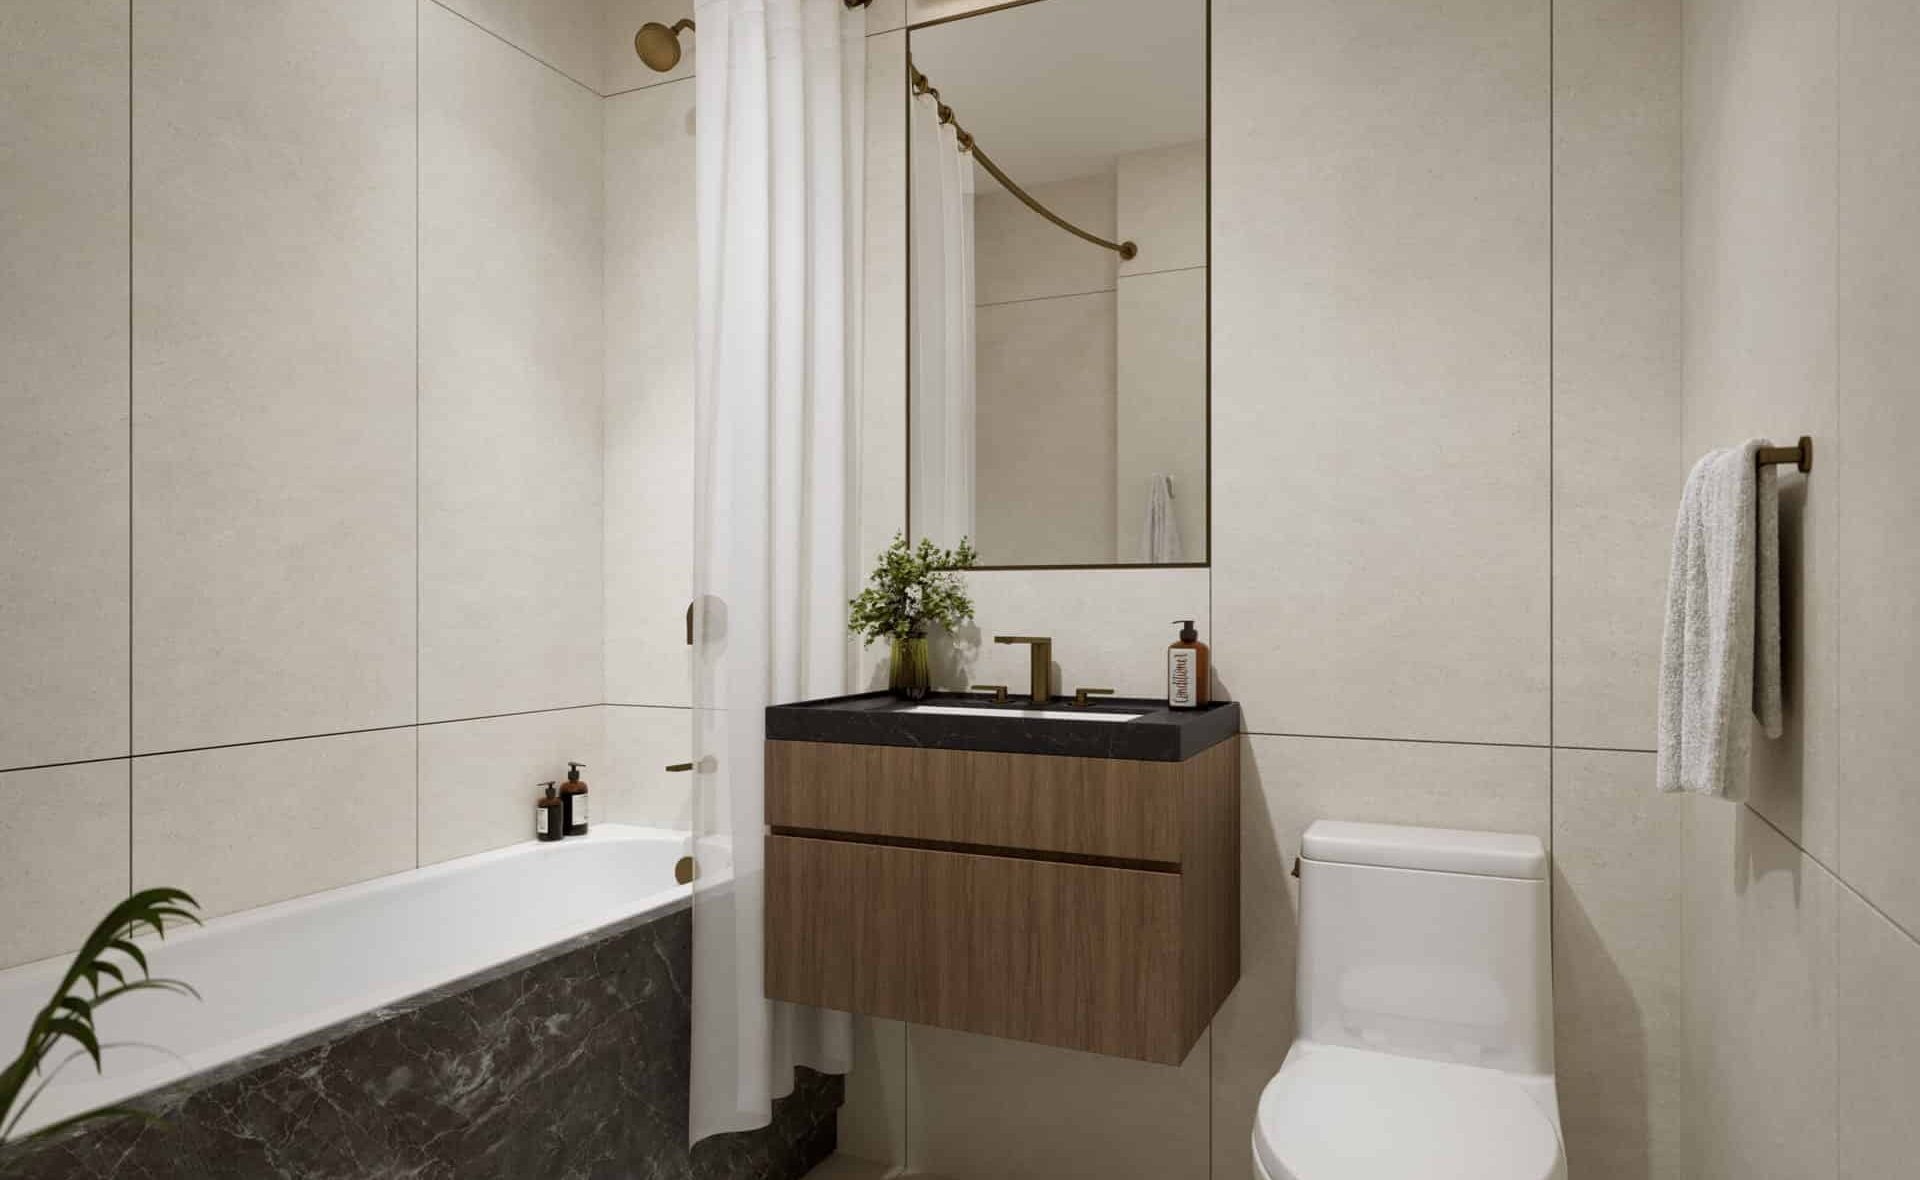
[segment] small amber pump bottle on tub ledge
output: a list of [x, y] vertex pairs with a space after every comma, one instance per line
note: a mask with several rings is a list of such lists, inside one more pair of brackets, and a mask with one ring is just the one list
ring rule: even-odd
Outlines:
[[569, 762], [568, 776], [560, 791], [564, 807], [564, 831], [566, 836], [581, 836], [588, 834], [589, 826], [588, 784], [581, 778], [580, 771], [585, 764], [577, 762]]
[[1206, 705], [1209, 699], [1209, 647], [1200, 641], [1193, 620], [1176, 620], [1182, 627], [1178, 641], [1170, 645], [1167, 652], [1167, 701], [1172, 708], [1196, 708]]

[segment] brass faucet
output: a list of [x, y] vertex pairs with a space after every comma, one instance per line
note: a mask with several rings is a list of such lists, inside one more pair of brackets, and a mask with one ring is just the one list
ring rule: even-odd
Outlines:
[[1031, 687], [1029, 696], [1035, 705], [1043, 706], [1051, 702], [1051, 637], [1010, 635], [993, 637], [996, 644], [1025, 644], [1030, 646]]

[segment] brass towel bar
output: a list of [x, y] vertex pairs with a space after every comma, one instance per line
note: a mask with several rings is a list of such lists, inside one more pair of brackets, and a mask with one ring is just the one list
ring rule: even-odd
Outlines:
[[1808, 436], [1801, 436], [1796, 445], [1787, 447], [1761, 447], [1757, 453], [1756, 462], [1758, 466], [1769, 466], [1785, 464], [1793, 464], [1803, 473], [1810, 472], [1812, 465], [1812, 439]]

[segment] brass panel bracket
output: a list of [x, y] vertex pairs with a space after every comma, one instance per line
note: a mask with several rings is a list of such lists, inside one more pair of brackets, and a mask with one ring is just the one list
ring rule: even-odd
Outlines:
[[1813, 457], [1811, 436], [1801, 436], [1796, 446], [1787, 447], [1761, 447], [1756, 456], [1756, 466], [1766, 466], [1792, 464], [1802, 473], [1810, 473]]

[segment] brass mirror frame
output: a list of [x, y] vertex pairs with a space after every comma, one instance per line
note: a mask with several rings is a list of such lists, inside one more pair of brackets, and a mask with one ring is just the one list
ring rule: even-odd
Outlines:
[[[1212, 246], [1212, 49], [1211, 26], [1213, 0], [1199, 0], [1203, 7], [1203, 35], [1205, 46], [1203, 64], [1205, 156], [1206, 166], [1204, 244], [1207, 274], [1204, 315], [1205, 348], [1204, 419], [1206, 440], [1205, 463], [1208, 484], [1204, 518], [1205, 557], [1200, 561], [1160, 563], [1138, 562], [1033, 564], [979, 564], [971, 568], [982, 571], [1051, 570], [1157, 570], [1210, 568], [1213, 544], [1213, 490], [1212, 401], [1213, 347], [1212, 316], [1214, 273]], [[903, 197], [907, 270], [903, 304], [905, 331], [905, 444], [906, 470], [903, 532], [910, 544], [917, 540], [912, 531], [913, 443], [912, 423], [913, 297], [912, 142], [911, 125], [913, 94], [912, 33], [1048, 0], [1008, 0], [1004, 3], [906, 25], [905, 73], [900, 80], [900, 91], [905, 111], [906, 164]]]

